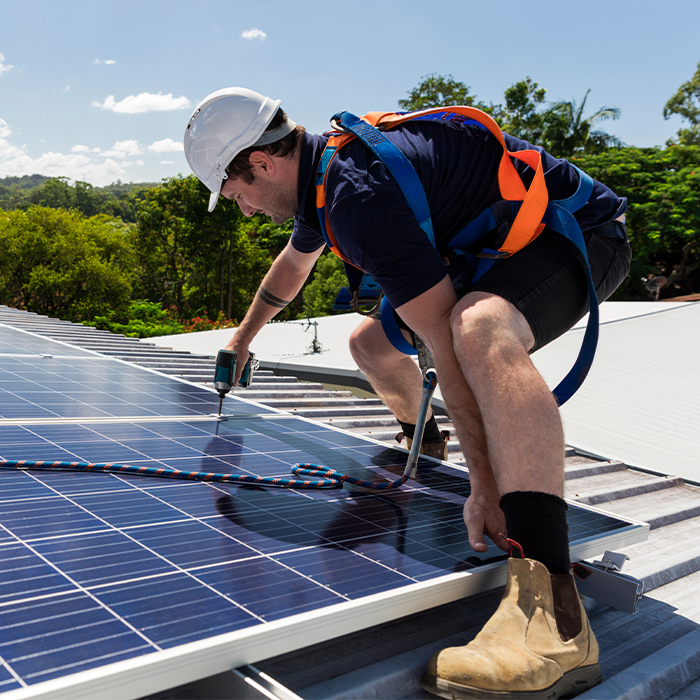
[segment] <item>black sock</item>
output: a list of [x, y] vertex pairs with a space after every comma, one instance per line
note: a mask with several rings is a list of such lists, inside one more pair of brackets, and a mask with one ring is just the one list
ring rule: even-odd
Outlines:
[[568, 574], [570, 565], [569, 552], [567, 513], [568, 506], [564, 500], [556, 496], [540, 492], [511, 492], [504, 495], [499, 502], [505, 516], [508, 538], [515, 541], [522, 547], [525, 557], [533, 559], [545, 565], [551, 574]]
[[[439, 443], [443, 442], [443, 437], [440, 432], [435, 416], [434, 415], [426, 422], [422, 442], [425, 443]], [[415, 424], [406, 423], [399, 421], [404, 435], [408, 438], [413, 439], [416, 427]]]

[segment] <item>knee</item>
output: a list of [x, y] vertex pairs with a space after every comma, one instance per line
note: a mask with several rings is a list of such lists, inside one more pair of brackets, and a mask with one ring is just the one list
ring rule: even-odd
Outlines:
[[457, 357], [466, 361], [473, 365], [480, 365], [512, 361], [515, 355], [527, 354], [528, 349], [535, 343], [531, 329], [522, 315], [512, 304], [497, 296], [488, 296], [459, 303], [453, 308], [450, 320]]
[[482, 361], [493, 349], [498, 340], [499, 335], [494, 325], [494, 319], [486, 313], [476, 307], [468, 307], [463, 309], [453, 309], [451, 317], [451, 327], [457, 355], [468, 357], [474, 363]]
[[361, 368], [375, 359], [379, 352], [377, 348], [376, 330], [372, 328], [368, 328], [365, 324], [360, 324], [351, 334], [349, 340], [349, 348], [352, 356], [355, 361]]

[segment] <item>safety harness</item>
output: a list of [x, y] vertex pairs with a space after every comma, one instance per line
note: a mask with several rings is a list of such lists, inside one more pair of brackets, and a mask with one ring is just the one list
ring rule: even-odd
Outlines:
[[[567, 199], [550, 201], [545, 182], [541, 154], [535, 150], [508, 151], [500, 126], [488, 115], [478, 109], [462, 106], [451, 106], [410, 113], [371, 112], [360, 118], [348, 112], [337, 113], [331, 120], [332, 131], [328, 133], [328, 141], [320, 160], [315, 179], [317, 213], [324, 238], [331, 251], [344, 261], [350, 287], [340, 291], [335, 308], [351, 308], [362, 313], [367, 306], [375, 306], [380, 296], [379, 286], [344, 255], [332, 231], [325, 199], [326, 182], [329, 166], [339, 149], [355, 138], [360, 139], [383, 163], [396, 181], [418, 222], [433, 246], [437, 248], [427, 198], [417, 173], [406, 156], [380, 132], [411, 120], [458, 121], [484, 128], [496, 137], [503, 149], [498, 171], [499, 190], [503, 200], [486, 209], [453, 238], [448, 245], [456, 254], [465, 256], [472, 284], [501, 260], [513, 255], [531, 242], [548, 226], [570, 240], [581, 253], [585, 262], [590, 301], [590, 314], [581, 349], [573, 368], [552, 392], [559, 405], [568, 400], [583, 382], [591, 366], [597, 345], [599, 319], [598, 304], [582, 232], [573, 214], [589, 200], [593, 187], [592, 179], [576, 167], [580, 182], [576, 192]], [[381, 301], [380, 319], [388, 338], [397, 349], [406, 354], [415, 354], [415, 350], [403, 337], [386, 298]], [[514, 165], [515, 159], [531, 167], [535, 174], [530, 187], [526, 187]], [[493, 248], [485, 247], [475, 254], [469, 252], [481, 238], [496, 231]]]

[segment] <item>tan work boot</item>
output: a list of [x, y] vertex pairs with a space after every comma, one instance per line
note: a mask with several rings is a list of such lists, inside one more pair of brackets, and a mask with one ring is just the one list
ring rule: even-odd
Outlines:
[[[441, 431], [442, 442], [430, 443], [422, 442], [419, 453], [423, 455], [446, 461], [448, 461], [448, 442], [450, 434], [447, 430]], [[400, 432], [395, 436], [395, 440], [400, 444], [404, 436], [404, 432]], [[407, 448], [410, 450], [412, 446], [412, 439], [406, 436], [407, 444]]]
[[598, 660], [598, 646], [579, 598], [572, 574], [551, 576], [546, 567], [535, 560], [510, 558], [508, 564], [507, 582], [502, 600], [497, 610], [474, 640], [463, 647], [451, 647], [434, 654], [422, 679], [422, 686], [430, 692], [451, 700], [466, 698], [517, 698], [526, 699], [573, 697], [598, 684], [602, 678]]

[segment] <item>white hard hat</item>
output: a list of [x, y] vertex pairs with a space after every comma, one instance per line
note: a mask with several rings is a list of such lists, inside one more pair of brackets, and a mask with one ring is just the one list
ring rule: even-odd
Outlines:
[[271, 143], [290, 133], [296, 125], [289, 120], [273, 133], [263, 134], [279, 108], [280, 102], [245, 88], [232, 87], [222, 89], [212, 93], [198, 104], [188, 122], [184, 138], [184, 149], [187, 160], [193, 172], [211, 191], [209, 206], [210, 213], [215, 208], [223, 182], [226, 178], [225, 169], [237, 154], [250, 146]]

